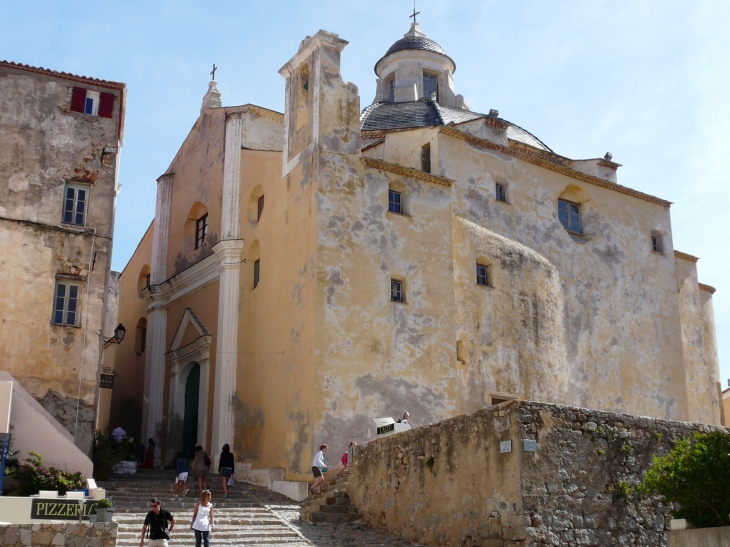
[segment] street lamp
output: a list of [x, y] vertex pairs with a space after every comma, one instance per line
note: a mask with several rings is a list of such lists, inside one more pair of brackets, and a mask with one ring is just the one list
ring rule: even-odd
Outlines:
[[124, 338], [126, 333], [125, 327], [121, 323], [114, 329], [114, 336], [110, 338], [104, 340], [104, 348], [105, 348], [114, 343], [120, 344]]

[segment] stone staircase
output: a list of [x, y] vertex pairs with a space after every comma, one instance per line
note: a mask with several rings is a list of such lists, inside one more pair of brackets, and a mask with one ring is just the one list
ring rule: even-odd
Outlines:
[[[287, 546], [292, 547], [311, 545], [292, 525], [281, 518], [273, 509], [297, 509], [297, 504], [278, 494], [257, 486], [239, 483], [231, 490], [231, 499], [224, 499], [220, 476], [209, 474], [208, 486], [212, 493], [212, 502], [214, 506], [214, 525], [211, 542], [217, 545], [255, 545], [261, 547]], [[174, 471], [141, 470], [140, 474], [131, 476], [113, 475], [110, 481], [99, 485], [107, 489], [107, 497], [114, 503], [114, 521], [118, 523], [117, 547], [138, 547], [143, 520], [149, 509], [149, 499], [154, 496], [160, 498], [163, 507], [172, 513], [177, 522], [169, 546], [191, 545], [194, 541], [193, 531], [189, 530], [195, 503], [198, 498], [191, 487], [196, 483], [188, 479], [189, 495], [177, 498], [172, 496]]]
[[324, 523], [336, 524], [349, 523], [359, 519], [356, 507], [352, 504], [347, 491], [347, 471], [341, 479], [336, 478], [325, 482], [322, 486], [321, 494], [311, 494], [300, 504], [301, 520], [307, 522], [315, 524]]

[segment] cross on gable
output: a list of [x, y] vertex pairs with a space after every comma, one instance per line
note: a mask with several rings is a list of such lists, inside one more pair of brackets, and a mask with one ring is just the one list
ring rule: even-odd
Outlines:
[[215, 73], [218, 68], [218, 66], [217, 68], [214, 62], [212, 72], [210, 73], [212, 76], [212, 80], [215, 80]]

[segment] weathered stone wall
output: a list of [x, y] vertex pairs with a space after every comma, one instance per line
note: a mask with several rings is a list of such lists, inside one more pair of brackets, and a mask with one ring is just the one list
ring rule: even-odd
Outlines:
[[[4, 358], [3, 366], [75, 436], [77, 445], [86, 452], [90, 451], [95, 422], [94, 410], [101, 345], [103, 312], [108, 280], [116, 187], [116, 154], [121, 144], [124, 84], [57, 75], [42, 69], [18, 68], [0, 62], [0, 252], [0, 298], [5, 310], [0, 327], [0, 354]], [[56, 280], [77, 283], [80, 288], [75, 325], [59, 325], [52, 322]], [[70, 111], [73, 87], [115, 95], [112, 118]], [[85, 185], [87, 196], [84, 225], [62, 224], [66, 182]]]
[[7, 547], [51, 547], [112, 547], [116, 545], [117, 523], [99, 523], [93, 524], [85, 522], [83, 523], [48, 523], [13, 525], [0, 525], [0, 545]]
[[[655, 499], [623, 499], [614, 489], [620, 481], [636, 484], [647, 470], [654, 454], [665, 454], [678, 438], [713, 427], [540, 403], [514, 401], [358, 446], [347, 490], [366, 523], [425, 545], [498, 546], [605, 546], [622, 545], [665, 546], [669, 509]], [[524, 439], [537, 440], [537, 453], [523, 450]], [[500, 453], [500, 441], [512, 441], [512, 452]]]

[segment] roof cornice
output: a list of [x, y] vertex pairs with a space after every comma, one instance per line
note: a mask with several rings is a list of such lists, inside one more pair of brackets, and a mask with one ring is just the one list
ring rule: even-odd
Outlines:
[[424, 172], [419, 170], [367, 157], [361, 157], [363, 164], [367, 167], [373, 168], [407, 177], [425, 181], [444, 186], [451, 187], [454, 180]]
[[699, 258], [692, 255], [675, 250], [674, 253], [675, 258], [685, 260], [690, 262], [695, 263], [699, 260]]
[[479, 147], [498, 151], [544, 168], [590, 184], [608, 189], [666, 207], [671, 206], [671, 202], [615, 183], [577, 171], [569, 167], [571, 160], [550, 152], [538, 149], [523, 143], [509, 139], [508, 147], [469, 134], [450, 127], [440, 126], [439, 131], [448, 136], [462, 140]]
[[700, 290], [701, 290], [711, 293], [709, 294], [713, 294], [716, 292], [716, 288], [713, 287], [709, 285], [701, 283], [698, 284]]
[[0, 68], [7, 68], [49, 76], [86, 84], [113, 89], [123, 90], [127, 87], [125, 83], [110, 81], [51, 70], [41, 67], [37, 67], [9, 61], [0, 60]]

